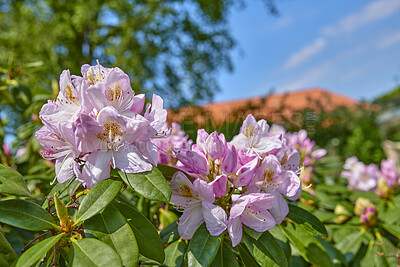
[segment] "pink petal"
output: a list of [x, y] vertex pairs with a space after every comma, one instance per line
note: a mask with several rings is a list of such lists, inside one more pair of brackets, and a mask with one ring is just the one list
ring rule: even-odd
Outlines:
[[203, 216], [206, 223], [207, 230], [209, 231], [212, 236], [217, 236], [221, 234], [227, 227], [227, 215], [225, 211], [219, 206], [217, 206], [203, 200], [202, 205], [203, 209], [202, 210]]

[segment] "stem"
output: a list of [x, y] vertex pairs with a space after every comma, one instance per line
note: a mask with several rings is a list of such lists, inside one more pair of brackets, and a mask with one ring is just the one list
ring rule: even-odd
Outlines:
[[54, 256], [53, 254], [53, 261], [51, 265], [51, 267], [59, 266], [58, 265], [56, 261], [56, 251], [57, 253], [56, 245], [54, 245], [53, 252]]
[[21, 254], [24, 253], [29, 246], [38, 239], [49, 233], [49, 231], [45, 232], [32, 240], [25, 246], [24, 247], [21, 251]]

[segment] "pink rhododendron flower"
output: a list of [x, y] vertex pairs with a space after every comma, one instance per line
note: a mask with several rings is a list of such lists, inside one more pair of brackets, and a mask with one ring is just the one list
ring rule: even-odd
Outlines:
[[273, 208], [274, 202], [274, 198], [271, 194], [257, 193], [251, 193], [253, 194], [242, 195], [234, 202], [230, 212], [228, 223], [228, 232], [231, 238], [232, 242], [232, 246], [236, 246], [240, 243], [242, 236], [242, 224], [243, 224], [259, 232], [264, 232], [271, 229], [275, 226], [276, 222], [272, 215], [270, 214], [269, 209]]
[[41, 119], [45, 126], [36, 133], [36, 137], [44, 148], [42, 155], [46, 159], [55, 160], [57, 180], [62, 183], [75, 176], [86, 187], [90, 188], [100, 181], [110, 176], [111, 167], [129, 173], [148, 171], [152, 169], [152, 165], [156, 165], [158, 160], [156, 147], [152, 144], [152, 139], [163, 135], [160, 131], [160, 126], [165, 124], [167, 111], [163, 107], [163, 100], [158, 95], [153, 95], [153, 105], [148, 107], [144, 115], [141, 115], [144, 105], [144, 95], [135, 96], [130, 84], [129, 77], [120, 68], [104, 68], [99, 64], [95, 66], [83, 65], [81, 69], [82, 77], [73, 75], [71, 77], [69, 70], [63, 71], [60, 77], [60, 91], [56, 101], [50, 101], [43, 106], [39, 114]]
[[225, 211], [219, 206], [214, 205], [215, 198], [213, 188], [203, 180], [197, 178], [193, 183], [181, 172], [176, 172], [171, 179], [171, 188], [172, 192], [171, 201], [181, 209], [183, 213], [178, 224], [178, 232], [183, 239], [191, 239], [194, 233], [204, 221], [208, 230], [212, 236], [220, 235], [227, 227], [227, 216]]

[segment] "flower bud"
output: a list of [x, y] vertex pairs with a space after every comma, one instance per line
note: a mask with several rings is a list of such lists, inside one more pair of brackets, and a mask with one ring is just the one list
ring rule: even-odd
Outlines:
[[341, 224], [349, 219], [351, 215], [351, 212], [347, 210], [344, 206], [339, 204], [338, 206], [337, 204], [334, 210], [334, 214], [338, 215], [340, 215], [336, 217], [336, 219], [338, 224]]

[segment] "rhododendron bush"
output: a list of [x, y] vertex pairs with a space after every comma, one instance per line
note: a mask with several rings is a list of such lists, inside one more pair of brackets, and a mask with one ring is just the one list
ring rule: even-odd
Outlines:
[[[147, 104], [143, 94], [136, 95], [132, 89], [129, 77], [120, 68], [106, 68], [98, 64], [93, 66], [82, 65], [81, 76], [71, 75], [67, 69], [60, 76], [58, 97], [45, 103], [38, 114], [43, 126], [34, 134], [41, 146], [41, 156], [55, 166], [51, 178], [51, 191], [40, 199], [31, 199], [31, 192], [22, 176], [11, 167], [0, 165], [0, 193], [5, 197], [0, 200], [0, 221], [5, 229], [0, 231], [0, 266], [135, 266], [150, 265], [173, 266], [334, 266], [356, 266], [366, 254], [370, 259], [392, 264], [388, 248], [397, 245], [400, 226], [390, 226], [399, 216], [390, 215], [390, 221], [383, 220], [382, 213], [392, 214], [399, 209], [395, 195], [400, 183], [393, 161], [382, 161], [381, 171], [376, 165], [365, 165], [354, 158], [347, 159], [342, 176], [348, 179], [348, 188], [339, 184], [324, 184], [319, 176], [318, 161], [326, 157], [327, 151], [317, 147], [304, 130], [290, 134], [280, 125], [269, 126], [266, 120], [258, 120], [251, 114], [244, 120], [239, 133], [230, 141], [221, 133], [198, 129], [196, 141], [190, 140], [178, 123], [166, 123], [167, 113], [162, 98], [155, 94]], [[14, 231], [30, 237], [30, 242], [24, 242], [17, 256], [11, 244], [17, 244], [16, 240], [6, 239]]]

